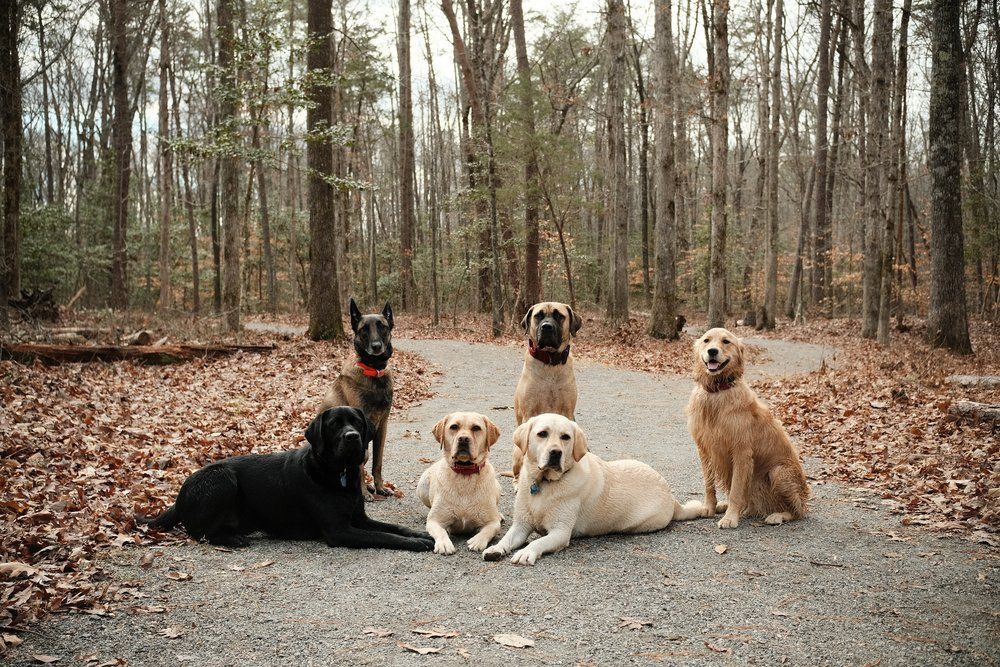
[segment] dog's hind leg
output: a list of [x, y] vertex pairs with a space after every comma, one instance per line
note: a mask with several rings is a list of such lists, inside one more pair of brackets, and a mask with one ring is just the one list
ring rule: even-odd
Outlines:
[[249, 542], [241, 533], [237, 503], [238, 491], [238, 482], [235, 472], [225, 467], [207, 467], [195, 473], [187, 480], [179, 493], [176, 505], [179, 514], [189, 535], [196, 539], [206, 539], [209, 543], [229, 547], [240, 547], [247, 546]]
[[808, 487], [801, 471], [791, 466], [779, 465], [769, 471], [768, 475], [770, 482], [772, 496], [778, 500], [780, 507], [766, 516], [765, 523], [772, 525], [779, 525], [790, 520], [804, 516], [807, 511], [806, 500], [808, 496]]

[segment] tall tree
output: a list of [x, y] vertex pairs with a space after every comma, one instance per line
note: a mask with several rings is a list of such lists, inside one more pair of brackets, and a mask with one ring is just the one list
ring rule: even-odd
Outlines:
[[729, 69], [728, 22], [729, 0], [712, 0], [712, 33], [713, 59], [710, 75], [711, 108], [710, 113], [712, 156], [712, 189], [709, 300], [708, 318], [710, 327], [723, 326], [725, 321], [726, 283], [727, 179], [729, 88]]
[[111, 306], [116, 309], [124, 309], [128, 307], [127, 265], [128, 261], [127, 234], [129, 207], [129, 188], [131, 172], [132, 132], [132, 110], [128, 96], [128, 74], [130, 59], [130, 50], [128, 44], [129, 3], [125, 0], [110, 0], [112, 38], [112, 87], [114, 114], [112, 122], [113, 164], [113, 174], [112, 204], [109, 208], [113, 231], [112, 265], [110, 290]]
[[223, 137], [223, 153], [220, 161], [221, 177], [221, 196], [223, 239], [223, 277], [222, 304], [227, 328], [231, 331], [239, 331], [241, 326], [242, 286], [241, 259], [242, 219], [239, 213], [239, 161], [233, 145], [237, 138], [238, 107], [237, 76], [235, 60], [235, 47], [234, 0], [218, 0], [218, 27], [219, 111], [219, 120]]
[[160, 204], [159, 252], [159, 307], [164, 310], [170, 306], [171, 289], [170, 231], [172, 204], [173, 164], [173, 154], [170, 143], [169, 91], [168, 86], [170, 70], [170, 27], [166, 0], [159, 0], [160, 47], [159, 52], [159, 83], [158, 150], [160, 161], [160, 180], [159, 184]]
[[339, 279], [336, 257], [336, 226], [334, 218], [334, 199], [333, 186], [329, 180], [333, 175], [332, 147], [329, 133], [332, 127], [332, 76], [333, 60], [331, 36], [333, 27], [332, 0], [308, 0], [307, 17], [307, 68], [310, 78], [308, 97], [311, 104], [307, 111], [307, 130], [310, 136], [307, 148], [307, 162], [309, 170], [310, 287], [309, 292], [309, 335], [313, 340], [328, 339], [343, 336]]
[[781, 58], [784, 40], [783, 19], [783, 0], [773, 0], [772, 55], [770, 82], [771, 90], [770, 129], [768, 142], [767, 177], [768, 198], [767, 211], [767, 238], [765, 264], [766, 269], [765, 286], [764, 313], [763, 321], [758, 323], [766, 329], [772, 329], [776, 326], [778, 272], [777, 261], [779, 246], [778, 186], [781, 145], [780, 127], [782, 106], [781, 101]]
[[415, 144], [413, 126], [413, 120], [410, 51], [410, 0], [400, 0], [397, 42], [397, 52], [399, 67], [399, 167], [400, 227], [401, 241], [400, 245], [401, 261], [402, 304], [404, 309], [416, 307], [415, 294], [416, 290], [413, 271], [414, 239], [416, 223], [415, 210]]
[[830, 295], [827, 280], [829, 272], [832, 233], [827, 206], [827, 194], [828, 180], [827, 176], [829, 144], [828, 123], [829, 94], [831, 82], [831, 59], [830, 38], [832, 18], [831, 0], [820, 0], [820, 30], [818, 50], [818, 61], [815, 160], [815, 182], [813, 212], [815, 217], [813, 231], [812, 294], [813, 303], [824, 312], [828, 312]]
[[960, 4], [951, 0], [931, 0], [931, 42], [932, 70], [928, 132], [931, 179], [931, 264], [930, 303], [927, 325], [927, 334], [930, 344], [964, 354], [972, 353], [966, 305], [962, 204], [961, 135], [961, 107], [962, 49], [959, 26]]
[[20, 0], [4, 1], [0, 22], [0, 129], [2, 133], [3, 153], [2, 181], [3, 185], [2, 210], [3, 217], [0, 229], [0, 327], [6, 327], [8, 297], [18, 294], [20, 286], [20, 204], [23, 142], [20, 63], [18, 42], [22, 7]]
[[607, 303], [607, 316], [612, 323], [619, 324], [628, 320], [628, 175], [626, 169], [626, 143], [624, 110], [626, 86], [626, 23], [624, 2], [620, 0], [608, 0], [607, 55], [608, 59], [607, 78], [607, 140], [611, 182], [609, 194], [609, 207], [611, 234], [611, 264], [609, 288]]
[[656, 145], [655, 160], [655, 190], [657, 217], [655, 231], [654, 287], [649, 332], [653, 337], [673, 339], [679, 337], [676, 325], [677, 298], [676, 289], [676, 175], [674, 145], [674, 121], [675, 87], [677, 72], [674, 60], [675, 47], [672, 29], [672, 9], [670, 0], [656, 0], [654, 20], [654, 60], [656, 76], [656, 87], [653, 107]]
[[540, 244], [539, 237], [539, 171], [536, 150], [534, 108], [532, 93], [531, 72], [527, 54], [523, 13], [522, 0], [511, 0], [510, 9], [518, 76], [518, 91], [523, 137], [526, 144], [524, 155], [524, 221], [525, 255], [524, 287], [518, 312], [524, 312], [528, 306], [541, 300], [541, 288], [539, 257]]

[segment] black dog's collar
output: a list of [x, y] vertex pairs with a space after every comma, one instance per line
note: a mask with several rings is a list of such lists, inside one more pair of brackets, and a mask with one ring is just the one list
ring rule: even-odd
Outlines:
[[534, 358], [548, 365], [562, 365], [567, 363], [570, 352], [570, 348], [569, 344], [562, 352], [552, 352], [538, 348], [534, 341], [529, 338], [529, 354]]

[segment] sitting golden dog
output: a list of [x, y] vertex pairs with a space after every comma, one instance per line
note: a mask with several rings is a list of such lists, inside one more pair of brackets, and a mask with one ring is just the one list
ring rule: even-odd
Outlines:
[[702, 515], [701, 501], [692, 501], [682, 506], [674, 497], [666, 480], [647, 464], [634, 460], [605, 461], [588, 451], [586, 438], [577, 424], [561, 415], [549, 413], [532, 417], [514, 431], [514, 444], [523, 455], [511, 528], [500, 541], [483, 552], [484, 560], [496, 561], [526, 544], [533, 531], [542, 534], [515, 553], [511, 560], [514, 564], [533, 565], [543, 554], [557, 552], [569, 545], [571, 537], [594, 536], [612, 533], [643, 533], [661, 530], [675, 520], [693, 519]]
[[[769, 524], [776, 525], [805, 515], [810, 492], [798, 454], [782, 425], [742, 379], [744, 371], [744, 349], [740, 340], [725, 328], [712, 328], [695, 342], [694, 376], [696, 383], [687, 407], [689, 429], [696, 443], [701, 461], [705, 485], [704, 516], [713, 516], [717, 510], [726, 512], [719, 522], [719, 528], [737, 528], [741, 516], [760, 516]], [[716, 484], [728, 494], [728, 504], [716, 504]]]
[[500, 529], [502, 518], [498, 508], [501, 491], [494, 469], [487, 459], [490, 447], [499, 439], [500, 431], [494, 423], [481, 414], [469, 412], [455, 412], [441, 419], [433, 428], [433, 434], [442, 447], [442, 458], [424, 472], [418, 483], [417, 495], [430, 510], [426, 523], [427, 532], [435, 539], [434, 553], [449, 555], [456, 552], [448, 532], [467, 533], [480, 529], [467, 543], [471, 551], [482, 551], [487, 547]]

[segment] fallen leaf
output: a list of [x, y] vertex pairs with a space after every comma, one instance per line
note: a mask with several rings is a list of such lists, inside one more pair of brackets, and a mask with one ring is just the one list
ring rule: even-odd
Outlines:
[[16, 562], [8, 562], [0, 563], [0, 576], [9, 579], [16, 579], [25, 576], [32, 576], [39, 571], [26, 563]]
[[405, 643], [400, 643], [399, 646], [405, 650], [413, 652], [422, 655], [424, 655], [440, 653], [441, 649], [440, 647], [420, 647]]
[[434, 459], [427, 457], [421, 457], [417, 460], [421, 463], [427, 464], [435, 462], [434, 461]]
[[714, 547], [715, 552], [720, 555], [726, 553], [728, 549], [728, 545], [724, 544], [719, 544]]
[[41, 654], [32, 654], [31, 657], [36, 661], [40, 663], [47, 664], [56, 662], [61, 659], [56, 656]]
[[706, 641], [703, 643], [706, 647], [715, 652], [722, 653], [730, 653], [732, 652], [730, 648], [718, 646]]
[[249, 567], [252, 569], [259, 569], [269, 567], [276, 562], [272, 560], [265, 560], [254, 564]]
[[391, 636], [395, 633], [393, 631], [388, 629], [369, 626], [363, 629], [363, 633], [370, 636], [382, 638]]
[[873, 400], [869, 402], [871, 407], [877, 409], [887, 409], [889, 406], [887, 402], [881, 401]]
[[456, 653], [461, 656], [467, 659], [471, 658], [471, 654], [467, 649], [460, 647], [456, 649]]
[[10, 646], [15, 647], [23, 643], [23, 639], [16, 635], [10, 634], [2, 634], [2, 642]]
[[160, 630], [158, 634], [169, 639], [175, 639], [184, 635], [185, 631], [182, 627], [174, 625], [172, 626], [168, 626]]
[[140, 566], [145, 569], [150, 568], [158, 554], [157, 552], [147, 551], [142, 557], [140, 561]]
[[644, 619], [632, 617], [620, 617], [620, 621], [619, 628], [626, 628], [630, 630], [641, 630], [645, 625], [650, 627], [653, 625], [651, 621]]
[[493, 637], [494, 641], [504, 646], [514, 648], [523, 648], [532, 647], [536, 644], [533, 640], [514, 634], [498, 634]]
[[165, 576], [171, 580], [180, 581], [187, 581], [192, 579], [192, 575], [188, 573], [180, 571], [169, 571]]
[[458, 637], [460, 633], [454, 630], [445, 630], [437, 628], [430, 629], [412, 629], [412, 633], [429, 638], [449, 638]]

